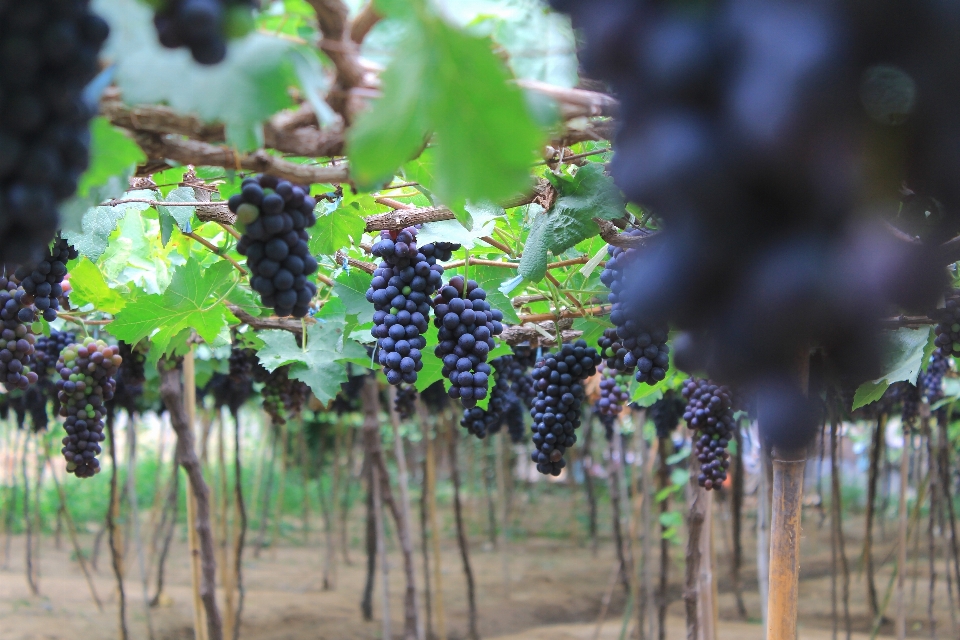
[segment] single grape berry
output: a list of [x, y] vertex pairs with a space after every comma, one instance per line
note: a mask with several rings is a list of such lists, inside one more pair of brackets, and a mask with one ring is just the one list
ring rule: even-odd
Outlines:
[[317, 223], [314, 211], [317, 202], [307, 194], [308, 190], [272, 176], [263, 175], [244, 179], [240, 193], [230, 197], [228, 204], [231, 211], [237, 214], [237, 226], [243, 233], [237, 245], [237, 252], [246, 256], [251, 275], [250, 286], [260, 294], [263, 305], [273, 308], [278, 317], [291, 316], [301, 318], [308, 314], [311, 302], [316, 292], [316, 284], [306, 279], [318, 269], [317, 260], [309, 253], [307, 229]]
[[729, 466], [728, 444], [733, 439], [736, 426], [734, 419], [730, 392], [727, 387], [714, 384], [706, 380], [690, 378], [683, 383], [682, 394], [687, 401], [683, 416], [689, 428], [695, 431], [694, 438], [694, 452], [700, 464], [700, 473], [698, 477], [698, 484], [708, 490], [720, 488], [727, 476], [726, 472]]
[[585, 341], [579, 340], [574, 343], [566, 343], [555, 353], [549, 353], [539, 360], [533, 372], [537, 397], [529, 411], [533, 418], [532, 439], [535, 449], [530, 456], [540, 473], [558, 476], [565, 465], [563, 457], [564, 451], [576, 442], [575, 430], [579, 427], [582, 402], [585, 396], [583, 381], [596, 373], [596, 368], [602, 359], [595, 348], [588, 348]]
[[64, 426], [67, 436], [63, 438], [61, 451], [67, 462], [67, 471], [81, 477], [91, 477], [101, 470], [96, 456], [102, 451], [99, 443], [105, 439], [103, 420], [106, 414], [105, 404], [112, 399], [116, 388], [115, 377], [123, 361], [118, 347], [107, 345], [104, 341], [87, 338], [83, 342], [70, 345], [62, 351], [57, 363], [59, 378], [57, 385], [61, 416], [65, 417]]

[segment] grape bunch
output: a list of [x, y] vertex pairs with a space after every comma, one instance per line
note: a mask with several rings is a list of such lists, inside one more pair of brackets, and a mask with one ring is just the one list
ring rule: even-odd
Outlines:
[[57, 317], [61, 298], [64, 294], [62, 283], [67, 273], [67, 262], [78, 257], [78, 252], [65, 239], [57, 238], [44, 259], [32, 267], [22, 266], [15, 272], [14, 277], [27, 295], [24, 300], [25, 303], [33, 306], [47, 322], [53, 322]]
[[32, 308], [23, 304], [25, 293], [9, 278], [0, 276], [0, 345], [0, 379], [9, 390], [16, 389], [25, 390], [27, 386], [38, 382], [38, 375], [33, 369], [33, 360], [36, 338], [28, 323], [33, 323], [34, 313]]
[[583, 380], [596, 374], [596, 368], [602, 359], [595, 348], [588, 348], [584, 340], [579, 340], [572, 344], [564, 344], [558, 352], [545, 355], [532, 372], [538, 393], [530, 412], [533, 418], [533, 441], [535, 449], [530, 455], [540, 473], [558, 476], [565, 465], [563, 453], [576, 442], [575, 430], [580, 426], [581, 405], [585, 395]]
[[372, 248], [372, 254], [382, 259], [375, 272], [365, 298], [374, 305], [373, 327], [371, 333], [378, 342], [378, 359], [390, 384], [397, 385], [402, 383], [413, 384], [417, 378], [417, 372], [423, 367], [421, 351], [427, 345], [423, 334], [427, 332], [430, 307], [430, 296], [441, 286], [443, 269], [437, 260], [449, 260], [450, 253], [429, 243], [419, 247], [416, 243], [417, 230], [411, 226], [401, 231], [383, 231], [379, 240]]
[[108, 23], [89, 11], [89, 0], [32, 0], [28, 2], [5, 2], [0, 5], [0, 94], [2, 101], [0, 124], [0, 264], [22, 264], [39, 261], [59, 225], [58, 203], [74, 194], [80, 177], [89, 162], [90, 137], [88, 124], [98, 107], [84, 99], [84, 86], [99, 72], [98, 53], [109, 32]]
[[26, 390], [9, 393], [9, 405], [14, 411], [18, 429], [24, 429], [26, 422], [26, 416], [30, 415], [32, 430], [35, 432], [44, 431], [49, 423], [48, 405], [47, 407], [48, 397], [38, 385], [30, 385]]
[[927, 369], [920, 374], [919, 384], [923, 397], [928, 403], [933, 404], [944, 397], [943, 382], [943, 378], [950, 367], [950, 363], [948, 357], [944, 353], [942, 349], [937, 349], [932, 354], [929, 360]]
[[673, 389], [665, 391], [663, 397], [655, 402], [650, 408], [650, 417], [655, 427], [658, 438], [669, 438], [671, 434], [677, 427], [686, 407], [686, 402]]
[[160, 44], [168, 48], [188, 47], [195, 62], [206, 65], [219, 64], [227, 54], [226, 39], [241, 30], [245, 24], [252, 21], [251, 11], [259, 7], [259, 0], [167, 0], [160, 3], [160, 7], [154, 15], [154, 21]]
[[101, 471], [96, 455], [102, 451], [99, 443], [105, 439], [104, 428], [105, 404], [113, 398], [116, 385], [114, 378], [123, 362], [118, 347], [107, 345], [104, 341], [85, 338], [83, 342], [70, 345], [61, 352], [57, 365], [60, 376], [57, 385], [61, 416], [65, 417], [64, 426], [67, 435], [62, 441], [64, 446], [61, 451], [67, 462], [67, 471], [81, 477], [90, 477]]
[[622, 387], [614, 370], [605, 367], [602, 371], [602, 378], [599, 384], [600, 394], [596, 404], [596, 409], [600, 414], [612, 417], [616, 417], [620, 415], [624, 406], [629, 400], [629, 395], [626, 390]]
[[122, 341], [118, 342], [119, 354], [123, 363], [115, 377], [116, 387], [112, 399], [107, 402], [108, 411], [112, 412], [119, 408], [125, 410], [130, 417], [141, 410], [141, 401], [145, 379], [145, 368], [146, 354], [135, 345], [134, 346]]
[[435, 413], [444, 411], [451, 404], [449, 396], [446, 391], [442, 380], [438, 380], [430, 385], [420, 393], [420, 397], [429, 411]]
[[518, 442], [523, 436], [523, 409], [520, 398], [513, 389], [517, 377], [524, 377], [525, 370], [516, 363], [514, 356], [508, 355], [497, 358], [490, 363], [493, 367], [494, 383], [487, 409], [474, 406], [466, 409], [460, 423], [470, 434], [482, 439], [487, 435], [499, 432], [505, 422], [513, 439]]
[[486, 360], [488, 353], [496, 347], [492, 338], [503, 331], [503, 313], [486, 303], [486, 292], [473, 280], [465, 281], [462, 276], [455, 276], [440, 290], [433, 303], [439, 343], [435, 349], [435, 355], [443, 361], [442, 375], [452, 381], [448, 392], [451, 398], [460, 398], [462, 405], [467, 408], [475, 407], [477, 401], [486, 397], [491, 369]]
[[698, 477], [698, 484], [708, 490], [719, 489], [726, 478], [726, 472], [729, 465], [729, 454], [726, 449], [729, 443], [734, 437], [735, 424], [730, 392], [728, 388], [703, 379], [689, 378], [683, 383], [682, 394], [687, 401], [683, 416], [689, 428], [695, 431], [694, 440], [694, 452], [700, 464], [700, 473]]
[[920, 388], [907, 382], [902, 382], [895, 385], [898, 388], [901, 405], [901, 420], [905, 429], [915, 430], [920, 415], [921, 393]]
[[417, 389], [413, 386], [401, 386], [397, 388], [394, 404], [397, 414], [401, 420], [407, 420], [413, 417], [416, 409]]
[[[635, 378], [638, 382], [652, 385], [665, 379], [669, 363], [669, 349], [667, 342], [669, 328], [664, 322], [654, 323], [641, 321], [638, 316], [625, 312], [623, 297], [630, 297], [624, 285], [624, 274], [632, 269], [640, 249], [625, 249], [608, 244], [607, 250], [609, 258], [599, 279], [610, 289], [608, 300], [611, 305], [610, 321], [615, 325], [614, 330], [607, 329], [599, 340], [599, 345], [609, 367], [624, 372], [636, 371]], [[643, 236], [649, 233], [643, 230], [625, 231], [626, 236]]]
[[272, 424], [277, 425], [286, 424], [285, 416], [290, 414], [298, 415], [307, 399], [309, 394], [309, 387], [302, 381], [289, 377], [289, 365], [279, 367], [272, 372], [268, 371], [260, 365], [256, 365], [253, 373], [254, 379], [264, 383], [261, 393], [264, 411], [271, 417]]
[[938, 320], [934, 330], [936, 336], [935, 343], [939, 349], [948, 355], [960, 355], [960, 290], [954, 289], [946, 296], [944, 308], [934, 313], [934, 319]]
[[45, 378], [58, 372], [56, 367], [61, 351], [69, 345], [76, 342], [76, 336], [74, 332], [51, 329], [49, 337], [41, 335], [36, 338], [35, 346], [34, 361], [36, 365], [35, 369], [38, 375]]
[[247, 257], [247, 265], [251, 272], [251, 287], [260, 294], [263, 304], [274, 309], [277, 316], [291, 316], [301, 318], [307, 315], [310, 303], [316, 293], [316, 285], [307, 278], [317, 270], [317, 260], [309, 253], [307, 228], [316, 223], [314, 211], [317, 202], [303, 188], [272, 176], [262, 175], [243, 179], [241, 193], [231, 196], [228, 201], [229, 209], [237, 215], [237, 227], [243, 232], [236, 250]]
[[[838, 373], [858, 381], [879, 377], [885, 353], [881, 319], [895, 309], [913, 313], [933, 307], [946, 281], [944, 266], [956, 259], [928, 242], [926, 233], [909, 243], [884, 225], [904, 223], [897, 215], [904, 185], [923, 202], [937, 201], [935, 208], [919, 207], [918, 218], [945, 219], [954, 230], [960, 221], [960, 146], [953, 144], [960, 107], [960, 57], [955, 55], [956, 19], [953, 5], [895, 0], [884, 3], [719, 0], [690, 9], [687, 3], [609, 2], [602, 0], [551, 0], [554, 7], [569, 14], [582, 42], [580, 60], [585, 74], [607, 83], [620, 102], [610, 173], [626, 198], [652, 213], [658, 230], [620, 273], [618, 328], [631, 321], [653, 328], [669, 324], [685, 333], [672, 344], [680, 368], [706, 371], [712, 380], [758, 388], [758, 406], [797, 405], [803, 396], [796, 382], [797, 353], [813, 344], [824, 349]], [[792, 414], [774, 411], [782, 427]]]
[[355, 374], [355, 365], [347, 363], [347, 381], [341, 384], [340, 391], [331, 403], [329, 409], [335, 412], [340, 416], [352, 412], [359, 411], [361, 407], [359, 399], [361, 391], [366, 379], [366, 373]]

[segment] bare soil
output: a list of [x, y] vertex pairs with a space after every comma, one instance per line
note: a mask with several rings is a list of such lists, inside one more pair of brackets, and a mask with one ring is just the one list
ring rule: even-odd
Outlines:
[[[511, 542], [508, 549], [509, 583], [504, 580], [502, 556], [478, 535], [470, 543], [477, 584], [481, 637], [502, 640], [593, 639], [603, 596], [609, 590], [615, 558], [610, 539], [601, 540], [600, 553], [594, 558], [581, 532], [573, 540], [531, 537]], [[365, 576], [363, 550], [351, 548], [351, 566], [339, 561], [337, 589], [324, 592], [321, 579], [322, 544], [316, 534], [310, 545], [299, 545], [290, 540], [274, 548], [266, 548], [257, 560], [248, 551], [245, 564], [247, 593], [241, 638], [245, 640], [372, 639], [381, 638], [380, 586], [374, 589], [374, 622], [362, 621], [359, 604]], [[13, 538], [7, 565], [0, 569], [0, 640], [109, 639], [118, 637], [116, 588], [106, 548], [101, 549], [95, 584], [105, 607], [98, 613], [66, 536], [57, 550], [51, 537], [44, 537], [40, 554], [40, 596], [31, 596], [24, 574], [24, 537]], [[831, 555], [829, 525], [818, 528], [818, 511], [807, 507], [804, 514], [800, 599], [800, 637], [818, 640], [832, 638]], [[728, 578], [729, 522], [720, 511], [714, 519], [715, 573], [719, 580], [720, 639], [750, 640], [763, 638], [755, 575], [754, 518], [745, 518], [745, 600], [750, 620], [739, 621]], [[156, 640], [191, 639], [193, 618], [189, 566], [185, 540], [176, 539], [167, 568], [167, 586], [161, 605], [151, 611]], [[450, 640], [465, 638], [467, 625], [466, 589], [459, 554], [452, 538], [444, 541], [442, 564], [443, 595]], [[851, 572], [851, 609], [855, 638], [868, 638], [871, 622], [867, 610], [865, 581], [860, 571], [862, 515], [852, 513], [845, 520], [847, 554]], [[914, 566], [912, 542], [907, 587], [909, 611], [908, 636], [930, 637], [927, 611], [929, 576], [925, 555]], [[148, 638], [136, 556], [130, 553], [125, 581], [130, 638]], [[940, 638], [958, 637], [943, 575], [945, 546], [937, 554], [937, 585], [934, 609]], [[669, 639], [685, 637], [680, 592], [682, 548], [673, 548]], [[878, 534], [875, 559], [883, 565], [876, 580], [882, 600], [892, 577], [894, 523], [888, 523]], [[402, 563], [394, 547], [390, 555], [390, 584], [393, 637], [401, 637]], [[618, 584], [598, 638], [619, 638], [625, 599]], [[479, 501], [467, 513], [479, 525], [485, 512]], [[925, 521], [921, 528], [921, 555], [927, 548]], [[892, 633], [892, 624], [885, 623], [880, 638]], [[90, 550], [93, 536], [83, 536], [83, 547]], [[891, 596], [887, 615], [895, 612], [895, 596]], [[418, 575], [423, 561], [417, 557]]]

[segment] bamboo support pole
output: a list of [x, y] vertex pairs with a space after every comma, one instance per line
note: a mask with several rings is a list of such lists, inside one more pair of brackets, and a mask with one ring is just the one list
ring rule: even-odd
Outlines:
[[[193, 594], [193, 628], [195, 640], [208, 640], [207, 631], [206, 613], [203, 606], [203, 599], [200, 594], [201, 582], [200, 543], [200, 537], [197, 533], [197, 500], [192, 491], [187, 491], [187, 542], [190, 548], [190, 575], [192, 580]], [[183, 358], [183, 404], [187, 414], [188, 426], [191, 432], [196, 429], [197, 419], [197, 375], [193, 357], [192, 347]]]
[[[440, 533], [437, 513], [436, 494], [436, 445], [434, 439], [430, 437], [428, 414], [420, 398], [416, 400], [419, 417], [425, 430], [424, 438], [426, 445], [426, 474], [424, 490], [428, 492], [428, 506], [430, 535], [434, 560], [432, 568], [433, 572], [433, 607], [436, 613], [436, 640], [447, 640], [447, 635], [441, 573], [441, 555], [439, 535]], [[435, 437], [439, 437], [438, 430]]]
[[797, 640], [797, 611], [801, 514], [805, 460], [783, 460], [774, 458], [773, 465], [772, 521], [770, 544], [767, 640]]
[[[903, 445], [901, 453], [900, 476], [900, 491], [898, 509], [899, 520], [898, 525], [898, 549], [896, 594], [897, 598], [896, 621], [896, 632], [898, 640], [906, 640], [906, 604], [905, 586], [908, 538], [907, 537], [907, 499], [909, 464], [909, 452], [911, 448], [911, 438], [909, 425], [903, 424]], [[922, 502], [918, 500], [918, 505]]]

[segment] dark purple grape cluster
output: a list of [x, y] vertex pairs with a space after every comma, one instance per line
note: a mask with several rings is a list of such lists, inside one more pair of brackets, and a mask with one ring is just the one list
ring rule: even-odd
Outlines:
[[378, 359], [390, 384], [416, 383], [417, 373], [423, 367], [421, 351], [427, 346], [424, 335], [429, 328], [430, 296], [439, 289], [442, 283], [443, 267], [437, 261], [450, 259], [450, 251], [429, 243], [419, 247], [416, 243], [417, 230], [411, 226], [400, 231], [383, 231], [379, 241], [372, 247], [372, 253], [381, 259], [366, 294], [366, 299], [374, 305], [373, 327], [370, 333], [378, 340]]
[[625, 405], [629, 400], [629, 395], [621, 383], [616, 374], [616, 370], [607, 368], [602, 368], [602, 378], [599, 384], [600, 394], [596, 404], [596, 409], [598, 413], [615, 418], [620, 415]]
[[9, 405], [14, 411], [18, 429], [24, 429], [26, 422], [26, 416], [30, 416], [32, 431], [38, 432], [46, 429], [49, 423], [48, 402], [48, 395], [37, 385], [31, 385], [24, 391], [19, 390], [9, 394]]
[[581, 407], [585, 394], [583, 381], [595, 374], [601, 358], [595, 348], [588, 348], [584, 340], [579, 340], [574, 343], [566, 343], [557, 352], [548, 354], [538, 361], [533, 371], [537, 395], [530, 412], [533, 418], [533, 442], [535, 449], [530, 455], [540, 473], [558, 476], [565, 465], [563, 453], [576, 442], [575, 430], [580, 426]]
[[225, 57], [227, 52], [227, 39], [231, 34], [231, 24], [252, 21], [251, 11], [259, 7], [259, 0], [167, 0], [161, 3], [154, 17], [154, 22], [161, 45], [168, 48], [188, 47], [196, 63], [207, 65], [219, 64]]
[[397, 388], [394, 404], [395, 409], [398, 415], [401, 420], [407, 420], [413, 417], [416, 412], [416, 402], [418, 395], [416, 388], [409, 385], [407, 386], [401, 386]]
[[38, 376], [47, 377], [57, 373], [56, 367], [61, 351], [69, 345], [76, 342], [76, 333], [68, 331], [63, 332], [51, 329], [49, 337], [41, 335], [36, 338], [34, 360]]
[[32, 308], [23, 304], [24, 291], [8, 278], [0, 275], [0, 344], [0, 379], [9, 390], [16, 389], [25, 390], [27, 386], [38, 382], [38, 375], [33, 369], [36, 338], [32, 331], [29, 323], [33, 323], [34, 313]]
[[347, 381], [341, 384], [339, 392], [330, 405], [329, 410], [335, 412], [339, 416], [349, 413], [355, 412], [361, 410], [360, 398], [360, 394], [366, 379], [366, 373], [358, 373], [359, 368], [351, 363], [347, 363]]
[[107, 23], [89, 10], [89, 0], [32, 0], [0, 3], [0, 133], [0, 264], [23, 264], [40, 261], [59, 224], [58, 203], [75, 194], [80, 176], [88, 166], [90, 139], [88, 124], [97, 111], [97, 105], [84, 99], [83, 89], [99, 70], [98, 57], [100, 49], [109, 32]]
[[915, 430], [920, 415], [921, 393], [920, 389], [916, 386], [907, 382], [902, 382], [897, 385], [899, 388], [899, 397], [901, 405], [901, 418], [903, 426], [911, 430]]
[[[653, 327], [668, 323], [686, 334], [672, 344], [681, 369], [706, 371], [713, 380], [758, 388], [758, 403], [768, 408], [774, 396], [792, 403], [804, 396], [796, 384], [797, 353], [813, 344], [824, 349], [839, 374], [859, 381], [880, 376], [884, 357], [881, 319], [895, 309], [916, 313], [934, 306], [946, 281], [945, 266], [957, 257], [936, 247], [960, 226], [960, 146], [954, 143], [960, 110], [960, 57], [955, 55], [956, 9], [952, 4], [892, 0], [884, 3], [723, 0], [698, 4], [587, 0], [551, 0], [554, 7], [570, 14], [581, 41], [580, 60], [585, 74], [607, 83], [620, 102], [610, 172], [625, 196], [654, 214], [658, 230], [623, 273], [619, 297], [623, 315], [613, 321], [619, 326], [631, 320]], [[916, 218], [948, 222], [939, 234], [893, 233], [883, 223], [902, 224], [898, 213], [904, 185], [919, 197]], [[770, 388], [791, 386], [792, 399]]]
[[477, 401], [487, 396], [491, 367], [486, 361], [488, 353], [496, 347], [493, 338], [503, 331], [503, 314], [486, 302], [486, 292], [473, 280], [465, 281], [462, 276], [455, 276], [440, 290], [433, 303], [439, 343], [435, 349], [435, 355], [443, 361], [442, 375], [450, 380], [451, 385], [447, 393], [453, 398], [459, 398], [465, 408], [475, 407]]
[[936, 346], [947, 355], [960, 355], [960, 290], [954, 289], [946, 298], [944, 308], [937, 310], [934, 315], [938, 321], [934, 328]]
[[[667, 343], [669, 328], [666, 323], [641, 321], [640, 317], [626, 312], [623, 297], [629, 297], [624, 287], [624, 274], [632, 269], [640, 249], [629, 249], [608, 245], [607, 250], [609, 258], [599, 279], [610, 289], [608, 300], [611, 305], [610, 321], [615, 325], [614, 330], [605, 330], [598, 343], [609, 367], [624, 372], [636, 371], [635, 377], [638, 382], [653, 385], [665, 379], [669, 364], [669, 347]], [[625, 236], [638, 237], [649, 234], [643, 230], [626, 231]]]
[[317, 270], [317, 260], [309, 253], [307, 229], [316, 223], [314, 211], [317, 202], [308, 195], [308, 190], [272, 176], [247, 177], [242, 183], [241, 193], [230, 196], [228, 203], [229, 209], [237, 215], [237, 227], [243, 234], [238, 242], [237, 251], [247, 257], [247, 265], [251, 272], [251, 287], [260, 294], [264, 305], [273, 308], [277, 316], [305, 317], [316, 291], [316, 285], [307, 278]]
[[664, 393], [663, 397], [651, 405], [649, 412], [650, 418], [655, 427], [658, 438], [669, 438], [671, 433], [675, 430], [684, 414], [686, 403], [683, 398], [672, 389], [668, 389]]
[[119, 354], [122, 360], [122, 365], [115, 376], [116, 386], [113, 397], [107, 404], [108, 411], [112, 412], [119, 408], [125, 410], [130, 417], [140, 412], [141, 408], [144, 386], [146, 378], [145, 371], [146, 354], [143, 348], [122, 341], [118, 342]]
[[420, 397], [429, 411], [435, 413], [444, 411], [451, 403], [450, 397], [447, 393], [442, 380], [438, 380], [430, 385], [420, 393]]
[[523, 408], [520, 397], [515, 393], [514, 388], [519, 379], [527, 377], [524, 369], [512, 355], [498, 357], [491, 362], [494, 378], [494, 385], [490, 393], [490, 400], [486, 410], [476, 407], [465, 409], [461, 424], [471, 434], [482, 439], [487, 435], [499, 432], [505, 422], [515, 442], [523, 439]]
[[256, 365], [253, 370], [253, 376], [255, 380], [262, 383], [261, 396], [264, 410], [270, 417], [273, 425], [281, 425], [286, 423], [286, 415], [299, 415], [302, 410], [303, 405], [309, 397], [309, 387], [302, 381], [289, 377], [289, 365], [281, 366], [270, 373], [260, 365]]
[[61, 352], [57, 365], [60, 376], [57, 385], [61, 416], [65, 417], [64, 426], [67, 435], [63, 440], [62, 452], [67, 462], [66, 470], [80, 477], [91, 477], [101, 470], [96, 456], [102, 451], [99, 443], [105, 439], [103, 418], [106, 414], [106, 405], [113, 397], [116, 385], [114, 378], [123, 362], [118, 348], [88, 337], [83, 342], [70, 345]]
[[216, 408], [227, 407], [235, 416], [243, 404], [253, 395], [253, 374], [256, 367], [263, 371], [266, 380], [266, 371], [260, 367], [256, 354], [253, 350], [234, 347], [231, 351], [228, 361], [228, 374], [215, 373], [203, 390], [204, 394], [212, 393]]
[[700, 473], [698, 477], [698, 484], [708, 490], [720, 488], [727, 476], [726, 472], [729, 466], [728, 444], [734, 437], [735, 424], [730, 391], [727, 387], [714, 384], [704, 379], [690, 378], [683, 383], [682, 394], [687, 401], [683, 416], [689, 428], [695, 431], [694, 440], [694, 452], [700, 464]]
[[949, 359], [941, 349], [936, 349], [930, 357], [927, 369], [920, 374], [919, 384], [924, 398], [928, 403], [932, 404], [938, 401], [944, 397], [943, 383], [943, 379], [950, 367]]
[[15, 272], [14, 277], [26, 294], [23, 302], [33, 306], [48, 323], [57, 319], [57, 313], [60, 307], [60, 300], [64, 293], [62, 283], [67, 273], [67, 261], [77, 258], [79, 254], [65, 239], [57, 238], [43, 260], [33, 266], [22, 266]]

